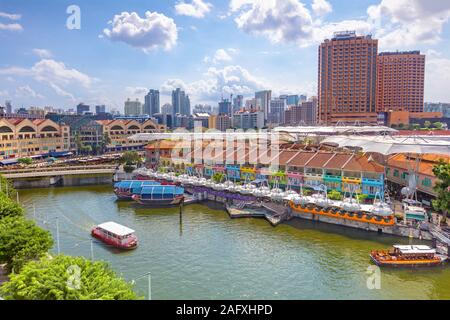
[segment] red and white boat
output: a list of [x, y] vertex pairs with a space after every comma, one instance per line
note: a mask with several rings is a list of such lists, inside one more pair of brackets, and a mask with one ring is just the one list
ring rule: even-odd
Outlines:
[[129, 228], [114, 222], [107, 222], [97, 226], [92, 229], [91, 234], [94, 237], [109, 245], [111, 245], [117, 248], [129, 250], [134, 249], [138, 246], [138, 239], [134, 233], [135, 231]]

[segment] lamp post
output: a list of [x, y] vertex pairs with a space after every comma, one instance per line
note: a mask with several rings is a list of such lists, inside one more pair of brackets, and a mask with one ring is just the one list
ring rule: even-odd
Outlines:
[[132, 284], [133, 284], [138, 280], [146, 276], [148, 277], [148, 300], [152, 300], [151, 297], [151, 274], [152, 273], [148, 272], [144, 274], [143, 274], [132, 280]]

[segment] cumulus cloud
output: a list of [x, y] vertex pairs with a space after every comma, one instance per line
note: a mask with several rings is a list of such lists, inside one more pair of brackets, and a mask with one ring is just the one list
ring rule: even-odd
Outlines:
[[332, 12], [332, 7], [330, 3], [328, 1], [324, 0], [314, 0], [312, 6], [313, 11], [316, 15], [320, 16], [324, 16]]
[[129, 86], [125, 88], [126, 93], [130, 95], [136, 96], [140, 96], [145, 95], [147, 94], [149, 90], [145, 87], [133, 87]]
[[[0, 30], [11, 31], [22, 31], [23, 29], [22, 25], [18, 23], [0, 23]], [[0, 12], [0, 18], [6, 19], [8, 20], [17, 21], [21, 19], [21, 15], [19, 14], [14, 14], [2, 12]]]
[[39, 57], [42, 58], [50, 58], [52, 57], [52, 53], [49, 50], [45, 49], [41, 49], [35, 48], [34, 50], [33, 48], [33, 53]]
[[106, 28], [103, 32], [104, 36], [113, 41], [123, 42], [131, 46], [142, 49], [145, 53], [162, 47], [165, 50], [170, 50], [176, 45], [178, 36], [177, 27], [173, 19], [159, 13], [147, 11], [142, 19], [136, 12], [123, 12], [119, 15], [115, 15], [111, 23], [110, 29]]
[[206, 14], [211, 11], [212, 5], [212, 4], [204, 1], [202, 0], [193, 0], [189, 3], [187, 3], [183, 1], [180, 2], [175, 5], [175, 9], [177, 14], [180, 15], [188, 16], [196, 18], [204, 18], [205, 14]]
[[77, 101], [76, 100], [74, 96], [74, 95], [66, 91], [57, 85], [51, 82], [49, 82], [49, 86], [54, 90], [56, 94], [60, 96], [65, 97], [73, 101]]
[[233, 60], [233, 56], [238, 53], [238, 50], [233, 48], [229, 48], [227, 49], [219, 49], [217, 50], [212, 58], [208, 56], [205, 57], [204, 60], [205, 63], [211, 63], [218, 64], [224, 62], [229, 62]]
[[424, 0], [383, 0], [377, 5], [370, 6], [367, 11], [370, 19], [373, 20], [376, 27], [376, 36], [380, 38], [380, 46], [384, 48], [412, 47], [418, 43], [435, 44], [440, 40], [444, 25], [450, 20], [450, 2], [447, 0], [436, 0], [432, 1]]
[[22, 86], [16, 89], [16, 95], [17, 97], [21, 97], [37, 99], [43, 99], [44, 97], [44, 96], [35, 92], [30, 86], [26, 85], [27, 86]]
[[426, 51], [426, 61], [425, 88], [425, 101], [437, 101], [446, 102], [450, 101], [450, 93], [448, 89], [448, 83], [450, 83], [450, 59], [449, 59], [442, 55], [442, 53], [431, 50]]
[[21, 15], [19, 14], [12, 14], [10, 13], [0, 12], [0, 18], [3, 18], [16, 21], [16, 20], [20, 20], [21, 19]]

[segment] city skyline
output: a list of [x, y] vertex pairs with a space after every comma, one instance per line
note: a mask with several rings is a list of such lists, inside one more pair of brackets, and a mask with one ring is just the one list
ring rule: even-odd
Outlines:
[[[81, 30], [69, 30], [65, 21], [72, 15], [66, 11], [72, 3], [67, 1], [31, 3], [24, 1], [4, 1], [0, 10], [0, 40], [11, 49], [0, 52], [0, 103], [10, 99], [14, 107], [47, 106], [69, 109], [81, 102], [91, 105], [106, 105], [109, 110], [116, 109], [122, 112], [127, 98], [143, 100], [149, 89], [160, 90], [161, 106], [171, 101], [171, 91], [180, 86], [191, 99], [191, 105], [204, 104], [216, 105], [222, 97], [243, 95], [245, 99], [253, 97], [255, 91], [272, 90], [273, 98], [283, 94], [298, 94], [317, 95], [317, 49], [320, 43], [337, 31], [356, 30], [358, 34], [370, 34], [379, 41], [379, 52], [390, 51], [420, 50], [426, 56], [425, 79], [425, 102], [450, 102], [450, 92], [444, 89], [450, 78], [450, 25], [450, 3], [443, 1], [426, 2], [418, 0], [408, 2], [409, 10], [403, 10], [402, 1], [370, 0], [354, 2], [317, 0], [239, 1], [223, 1], [188, 0], [167, 2], [133, 1], [125, 3], [112, 3], [106, 7], [94, 2], [79, 1]], [[138, 34], [126, 33], [131, 24], [137, 27]], [[269, 11], [277, 23], [272, 25], [268, 24]], [[256, 17], [256, 11], [264, 14]]]

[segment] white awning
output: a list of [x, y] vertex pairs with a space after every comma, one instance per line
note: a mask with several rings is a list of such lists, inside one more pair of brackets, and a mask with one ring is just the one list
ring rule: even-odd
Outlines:
[[102, 229], [118, 236], [125, 236], [131, 234], [132, 234], [136, 231], [122, 225], [118, 224], [114, 222], [107, 222], [99, 225], [97, 226]]
[[394, 245], [393, 247], [400, 250], [403, 254], [435, 254], [436, 250], [429, 247], [430, 246], [422, 245]]
[[430, 139], [423, 137], [418, 137], [414, 136], [410, 137], [386, 136], [335, 136], [326, 138], [322, 142], [322, 144], [333, 145], [341, 147], [355, 147], [360, 148], [365, 152], [374, 152], [386, 155], [402, 153], [425, 154], [437, 154], [450, 156], [450, 142], [441, 140]]
[[285, 127], [277, 127], [272, 130], [278, 132], [283, 132], [295, 134], [315, 134], [319, 135], [321, 134], [325, 135], [338, 134], [358, 134], [381, 133], [385, 132], [388, 133], [393, 133], [397, 132], [397, 130], [384, 126], [289, 126]]

